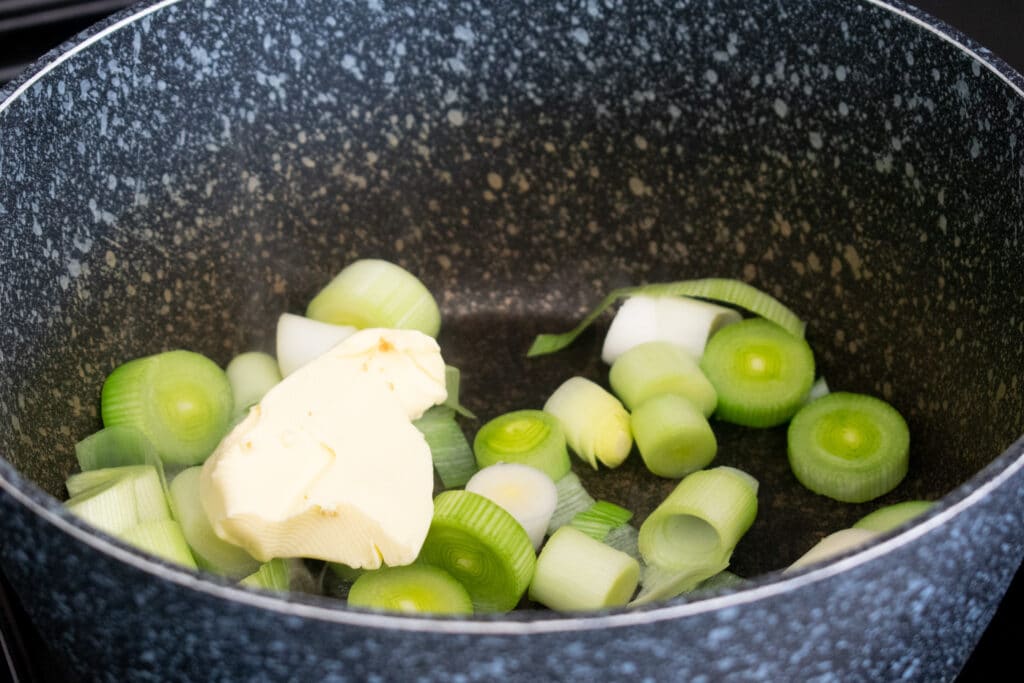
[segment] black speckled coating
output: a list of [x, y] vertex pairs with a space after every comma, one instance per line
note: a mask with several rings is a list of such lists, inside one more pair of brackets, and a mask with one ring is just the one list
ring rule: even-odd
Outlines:
[[[981, 51], [965, 50], [900, 8], [846, 0], [607, 3], [455, 3], [214, 1], [149, 3], [90, 32], [2, 91], [0, 113], [0, 562], [35, 620], [84, 680], [717, 680], [937, 680], [955, 675], [980, 634], [1024, 553], [1024, 391], [1024, 81]], [[806, 318], [820, 369], [833, 388], [876, 393], [898, 406], [912, 427], [912, 466], [906, 482], [875, 504], [841, 506], [802, 490], [785, 466], [784, 431], [721, 430], [719, 463], [743, 467], [761, 480], [760, 516], [733, 559], [736, 572], [755, 579], [746, 590], [627, 613], [568, 619], [540, 611], [460, 622], [368, 617], [323, 599], [258, 597], [167, 567], [85, 531], [55, 501], [74, 466], [72, 443], [98, 426], [98, 387], [117, 361], [167, 348], [190, 347], [223, 362], [248, 347], [272, 350], [274, 320], [283, 311], [301, 312], [311, 295], [348, 261], [367, 256], [391, 258], [420, 275], [442, 303], [446, 360], [464, 369], [464, 398], [481, 416], [539, 404], [569, 373], [607, 379], [598, 359], [602, 325], [565, 354], [526, 362], [523, 356], [533, 333], [561, 330], [615, 285], [712, 275], [743, 278], [781, 297]], [[840, 563], [789, 579], [775, 573], [824, 536], [886, 501], [946, 497], [924, 523]], [[629, 505], [642, 518], [674, 484], [648, 476], [635, 456], [618, 473], [584, 473], [591, 493]]]

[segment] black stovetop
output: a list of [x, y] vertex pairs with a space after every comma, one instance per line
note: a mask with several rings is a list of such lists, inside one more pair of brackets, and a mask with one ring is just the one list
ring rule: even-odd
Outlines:
[[[129, 0], [0, 0], [0, 84], [12, 78], [42, 54], [105, 16], [130, 4]], [[913, 4], [936, 16], [988, 48], [1024, 74], [1024, 0], [911, 0]], [[68, 673], [60, 669], [59, 660], [51, 656], [44, 641], [35, 630], [0, 573], [0, 681], [35, 682], [68, 681]], [[1018, 650], [1024, 643], [1024, 574], [1022, 568], [973, 655], [957, 680], [961, 683], [999, 679], [1002, 672], [1016, 670]]]

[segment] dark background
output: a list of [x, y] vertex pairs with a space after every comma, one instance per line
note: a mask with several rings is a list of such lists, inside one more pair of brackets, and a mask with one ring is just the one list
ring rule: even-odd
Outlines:
[[[111, 13], [131, 4], [130, 0], [0, 0], [0, 84], [12, 78], [45, 52]], [[938, 18], [991, 51], [1019, 71], [1024, 72], [1024, 0], [917, 0], [911, 3]], [[957, 680], [961, 683], [1004, 679], [1018, 667], [1017, 651], [1024, 650], [1024, 572], [1022, 568], [971, 659]], [[27, 623], [23, 613], [0, 575], [0, 680], [40, 681], [61, 680], [60, 672], [54, 670], [43, 645]]]

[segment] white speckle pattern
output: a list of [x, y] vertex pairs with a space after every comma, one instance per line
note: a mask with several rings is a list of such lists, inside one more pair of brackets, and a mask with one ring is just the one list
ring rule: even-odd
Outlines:
[[[101, 38], [35, 80], [29, 74], [3, 91], [18, 96], [0, 105], [0, 449], [0, 564], [75, 672], [89, 680], [606, 680], [946, 680], [954, 677], [1021, 558], [1024, 511], [1019, 420], [1024, 411], [1024, 228], [1024, 102], [1002, 73], [882, 6], [838, 0], [616, 3], [438, 2], [279, 3], [268, 0], [173, 2]], [[69, 533], [60, 505], [21, 476], [56, 496], [74, 463], [73, 441], [99, 425], [99, 387], [116, 360], [182, 344], [224, 362], [243, 348], [273, 349], [273, 319], [282, 311], [301, 312], [312, 294], [344, 264], [363, 255], [392, 258], [420, 275], [444, 308], [442, 341], [484, 416], [539, 401], [567, 367], [600, 380], [606, 373], [591, 353], [605, 324], [551, 363], [522, 358], [531, 332], [570, 323], [612, 287], [708, 274], [743, 278], [782, 298], [806, 318], [818, 361], [839, 386], [861, 387], [897, 403], [914, 427], [916, 457], [952, 453], [910, 473], [894, 496], [960, 499], [991, 483], [990, 495], [890, 549], [791, 589], [777, 578], [755, 578], [741, 600], [687, 596], [653, 620], [644, 611], [585, 620], [581, 630], [542, 611], [464, 622], [402, 619], [388, 626], [325, 601], [226, 597], [220, 585], [156, 579], [121, 560], [128, 553]], [[719, 461], [756, 469], [766, 495], [757, 528], [732, 559], [737, 573], [750, 577], [785, 564], [824, 532], [847, 525], [866, 509], [829, 505], [793, 483], [784, 459], [757, 457], [786, 447], [776, 434], [748, 452], [723, 439]], [[636, 502], [639, 518], [659, 495], [635, 461], [614, 474], [582, 472], [588, 483]], [[155, 620], [150, 604], [190, 619]], [[62, 527], [29, 511], [26, 502], [63, 520]], [[1001, 463], [971, 478], [1003, 450]]]

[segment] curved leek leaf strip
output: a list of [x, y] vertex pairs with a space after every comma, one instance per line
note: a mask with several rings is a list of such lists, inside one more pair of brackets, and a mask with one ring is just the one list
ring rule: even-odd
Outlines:
[[705, 278], [665, 283], [659, 283], [621, 288], [612, 291], [572, 330], [559, 334], [541, 334], [536, 337], [527, 354], [531, 357], [552, 353], [566, 348], [609, 307], [621, 298], [639, 294], [658, 296], [685, 296], [712, 300], [738, 306], [777, 324], [798, 337], [803, 337], [806, 325], [794, 312], [772, 296], [742, 281], [724, 278]]

